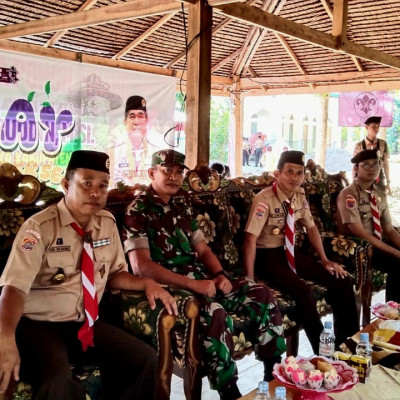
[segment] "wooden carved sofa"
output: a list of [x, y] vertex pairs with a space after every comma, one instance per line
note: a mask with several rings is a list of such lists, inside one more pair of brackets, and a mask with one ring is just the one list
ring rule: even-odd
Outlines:
[[[170, 383], [172, 372], [171, 337], [170, 332], [175, 323], [176, 317], [168, 314], [161, 302], [157, 302], [156, 310], [150, 310], [147, 300], [142, 292], [130, 291], [123, 291], [119, 293], [105, 293], [101, 306], [101, 311], [104, 316], [154, 347], [158, 351], [159, 359], [159, 384], [157, 388], [157, 399], [170, 399]], [[14, 239], [23, 222], [29, 217], [61, 199], [63, 194], [45, 185], [32, 176], [22, 174], [11, 164], [5, 163], [0, 165], [0, 273], [3, 271]], [[82, 380], [89, 399], [96, 400], [101, 398], [101, 379], [98, 366], [85, 366], [79, 369], [73, 366], [75, 378]], [[32, 398], [29, 382], [11, 382], [5, 395], [5, 399], [23, 400]], [[125, 191], [122, 202], [120, 193], [116, 189], [109, 194], [107, 205], [113, 212], [123, 214], [127, 203], [132, 196], [132, 192]], [[183, 302], [178, 299], [179, 306], [184, 307], [190, 305], [190, 296]]]
[[[220, 181], [216, 171], [210, 171], [204, 164], [187, 174], [183, 188], [189, 192], [192, 208], [199, 227], [203, 232], [208, 244], [219, 259], [224, 269], [229, 272], [241, 272], [242, 248], [244, 237], [244, 230], [254, 195], [266, 187], [272, 184], [275, 179], [267, 174], [247, 179], [241, 178]], [[304, 185], [310, 204], [310, 208], [323, 238], [325, 250], [330, 258], [343, 264], [353, 276], [355, 292], [359, 311], [361, 306], [362, 288], [365, 277], [364, 264], [365, 244], [356, 238], [350, 239], [335, 234], [336, 197], [346, 183], [341, 175], [329, 176], [322, 171], [308, 168], [306, 181]], [[175, 361], [174, 373], [184, 378], [186, 399], [201, 399], [201, 379], [204, 374], [201, 364], [197, 336], [197, 328], [193, 326], [187, 330], [191, 335], [186, 341], [186, 348], [179, 351], [182, 357]], [[299, 326], [294, 301], [286, 294], [271, 287], [278, 301], [283, 319], [288, 354], [297, 355]], [[247, 321], [238, 321], [233, 314], [235, 334], [235, 351], [233, 357], [239, 359], [253, 351], [252, 343], [247, 339]], [[309, 282], [317, 302], [318, 311], [321, 316], [331, 313], [331, 309], [326, 299], [326, 288]], [[302, 246], [306, 249], [312, 248], [307, 242], [305, 232], [297, 231], [297, 246]], [[185, 366], [191, 368], [181, 369]]]

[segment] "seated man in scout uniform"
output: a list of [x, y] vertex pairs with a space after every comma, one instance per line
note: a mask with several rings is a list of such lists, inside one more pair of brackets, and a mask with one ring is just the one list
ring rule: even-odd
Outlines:
[[98, 318], [98, 304], [106, 288], [142, 290], [146, 292], [151, 308], [155, 308], [155, 299], [161, 299], [170, 313], [177, 313], [176, 303], [170, 295], [151, 279], [135, 277], [127, 272], [127, 266], [114, 218], [109, 212], [102, 210], [106, 203], [109, 179], [109, 159], [107, 154], [93, 151], [77, 151], [72, 154], [62, 183], [66, 195], [61, 201], [32, 216], [21, 227], [15, 239], [11, 253], [0, 280], [2, 291], [0, 302], [0, 391], [5, 392], [11, 375], [18, 381], [21, 364], [21, 375], [31, 383], [37, 399], [85, 400], [86, 396], [82, 385], [73, 379], [69, 363], [94, 362], [100, 366], [104, 399], [153, 399], [157, 374], [157, 356], [153, 349], [130, 334], [110, 325]]
[[[353, 287], [351, 279], [341, 265], [331, 261], [326, 257], [319, 232], [315, 225], [301, 184], [304, 179], [304, 153], [297, 151], [286, 151], [281, 154], [275, 173], [276, 182], [256, 195], [254, 199], [245, 230], [244, 255], [244, 270], [247, 277], [252, 279], [256, 276], [265, 280], [278, 289], [291, 295], [296, 302], [299, 319], [307, 335], [315, 354], [319, 353], [319, 337], [323, 327], [318, 314], [315, 300], [309, 287], [301, 278], [313, 281], [328, 288], [329, 303], [332, 304], [335, 322], [336, 346], [340, 345], [344, 340], [359, 330]], [[295, 223], [299, 223], [306, 228], [309, 240], [320, 258], [320, 262], [295, 249]]]
[[152, 167], [148, 170], [151, 183], [127, 208], [125, 219], [124, 246], [135, 274], [150, 277], [160, 283], [170, 285], [188, 290], [194, 293], [200, 303], [200, 342], [211, 387], [219, 392], [221, 399], [238, 399], [241, 395], [237, 386], [237, 367], [230, 354], [233, 350], [233, 321], [228, 313], [250, 316], [252, 327], [249, 331], [254, 334], [248, 338], [254, 345], [257, 357], [265, 363], [266, 379], [272, 380], [271, 369], [285, 349], [281, 316], [275, 299], [269, 289], [265, 286], [229, 276], [223, 269], [218, 259], [205, 242], [203, 234], [198, 228], [184, 191], [180, 190], [185, 173], [184, 155], [173, 150], [160, 150], [152, 155]]
[[338, 211], [338, 229], [341, 234], [357, 236], [368, 240], [373, 246], [372, 267], [388, 273], [386, 285], [386, 301], [392, 300], [400, 303], [400, 235], [393, 227], [385, 192], [374, 184], [381, 168], [379, 158], [376, 150], [365, 150], [356, 154], [351, 160], [355, 165], [356, 178], [352, 184], [342, 190], [337, 199]]
[[356, 144], [354, 149], [353, 156], [354, 156], [359, 152], [365, 150], [377, 150], [378, 157], [380, 161], [381, 167], [376, 180], [376, 185], [390, 194], [391, 193], [390, 184], [389, 154], [387, 142], [383, 139], [377, 138], [379, 131], [382, 117], [378, 116], [371, 116], [365, 121], [366, 133], [365, 138]]

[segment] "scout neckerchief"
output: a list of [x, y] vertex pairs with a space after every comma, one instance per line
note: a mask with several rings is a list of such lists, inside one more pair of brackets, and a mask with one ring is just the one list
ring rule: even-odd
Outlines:
[[369, 196], [371, 208], [373, 219], [374, 232], [374, 236], [380, 240], [382, 240], [382, 232], [381, 228], [380, 219], [379, 209], [378, 209], [376, 200], [375, 195], [373, 190], [367, 190], [366, 188], [365, 192], [369, 194]]
[[81, 272], [83, 291], [84, 306], [86, 317], [84, 323], [78, 331], [78, 337], [82, 344], [83, 351], [86, 351], [88, 346], [94, 346], [93, 339], [93, 327], [94, 323], [98, 317], [98, 305], [97, 294], [94, 279], [94, 266], [93, 255], [92, 240], [90, 232], [85, 232], [74, 222], [70, 224], [74, 230], [83, 238], [83, 247], [81, 259]]
[[[286, 216], [285, 223], [285, 247], [286, 255], [289, 267], [291, 268], [293, 272], [297, 273], [296, 271], [294, 255], [295, 230], [294, 221], [294, 211], [291, 203], [289, 199], [287, 199], [281, 203]], [[279, 199], [277, 188], [277, 183], [276, 180], [273, 184], [273, 189], [275, 196]]]

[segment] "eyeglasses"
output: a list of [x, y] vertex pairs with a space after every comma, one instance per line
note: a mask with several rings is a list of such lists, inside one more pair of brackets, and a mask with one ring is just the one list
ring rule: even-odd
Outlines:
[[378, 170], [380, 167], [380, 163], [378, 162], [371, 164], [359, 164], [359, 166], [363, 168], [365, 171], [374, 170]]
[[161, 171], [166, 175], [169, 177], [173, 176], [174, 175], [178, 176], [179, 178], [184, 176], [185, 174], [185, 170], [180, 168], [176, 168], [160, 166], [159, 169]]

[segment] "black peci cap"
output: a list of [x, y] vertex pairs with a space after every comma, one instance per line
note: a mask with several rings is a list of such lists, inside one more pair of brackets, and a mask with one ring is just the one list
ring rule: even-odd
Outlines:
[[383, 117], [377, 116], [372, 116], [368, 118], [367, 119], [364, 123], [366, 125], [373, 123], [379, 123], [380, 125], [382, 118]]
[[286, 151], [282, 152], [280, 158], [278, 162], [277, 168], [280, 169], [284, 166], [285, 163], [291, 163], [303, 166], [304, 168], [305, 161], [305, 157], [304, 153], [300, 151], [290, 150], [291, 151]]
[[70, 160], [67, 167], [66, 172], [79, 168], [83, 168], [103, 172], [110, 174], [110, 162], [109, 157], [106, 153], [88, 150], [77, 150], [72, 153]]
[[126, 102], [125, 113], [126, 113], [131, 110], [142, 110], [147, 113], [146, 104], [146, 102], [144, 98], [140, 96], [136, 95], [128, 98]]
[[352, 163], [357, 164], [360, 162], [367, 160], [378, 159], [378, 154], [376, 149], [372, 150], [364, 150], [357, 153], [351, 160]]

